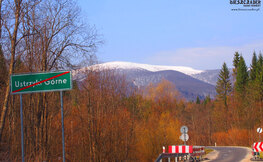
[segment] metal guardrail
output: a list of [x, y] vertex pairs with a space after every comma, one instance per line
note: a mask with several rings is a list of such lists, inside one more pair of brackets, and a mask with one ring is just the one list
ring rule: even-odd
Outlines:
[[[205, 147], [203, 146], [176, 146], [172, 145], [174, 146], [169, 146], [169, 148], [168, 153], [165, 153], [165, 147], [163, 147], [163, 151], [155, 161], [156, 162], [161, 162], [163, 158], [168, 158], [168, 162], [170, 162], [171, 158], [175, 158], [175, 162], [180, 161], [198, 161], [202, 160], [202, 155], [205, 155]], [[198, 159], [196, 158], [199, 157]]]
[[185, 159], [186, 160], [190, 158], [189, 153], [184, 154], [178, 153], [161, 153], [157, 159], [156, 158], [155, 162], [160, 162], [163, 160], [161, 159], [168, 158], [168, 162], [170, 162], [171, 157], [172, 158], [176, 158], [175, 159], [176, 162], [181, 158], [181, 159]]
[[191, 153], [191, 156], [200, 156], [205, 155], [205, 147], [203, 146], [193, 146], [193, 153]]

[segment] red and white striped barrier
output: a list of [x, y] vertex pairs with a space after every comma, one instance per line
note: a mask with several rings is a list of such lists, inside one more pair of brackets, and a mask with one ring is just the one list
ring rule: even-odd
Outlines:
[[256, 142], [253, 144], [253, 148], [255, 152], [259, 152], [263, 151], [263, 142]]
[[171, 145], [173, 146], [169, 146], [168, 149], [168, 153], [193, 153], [193, 146], [183, 145], [178, 145], [180, 146]]

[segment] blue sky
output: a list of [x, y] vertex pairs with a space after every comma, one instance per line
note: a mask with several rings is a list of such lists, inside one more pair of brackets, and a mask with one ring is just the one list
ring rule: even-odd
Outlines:
[[228, 0], [78, 0], [82, 12], [89, 24], [95, 25], [99, 33], [103, 35], [104, 45], [100, 47], [97, 54], [99, 61], [103, 62], [116, 61], [124, 61], [160, 65], [188, 66], [200, 70], [221, 68], [224, 61], [230, 67], [232, 67], [232, 59], [235, 51], [239, 51], [244, 57], [248, 66], [250, 64], [253, 51], [263, 51], [263, 7], [258, 11], [231, 11], [232, 8], [245, 8], [241, 5], [231, 5]]

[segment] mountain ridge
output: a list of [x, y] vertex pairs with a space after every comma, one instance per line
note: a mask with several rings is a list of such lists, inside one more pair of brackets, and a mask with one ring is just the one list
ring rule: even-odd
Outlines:
[[204, 72], [203, 70], [197, 70], [190, 67], [182, 66], [174, 66], [156, 65], [144, 64], [128, 62], [116, 61], [112, 62], [108, 62], [94, 65], [91, 67], [95, 68], [100, 67], [98, 68], [115, 69], [133, 69], [137, 68], [138, 69], [143, 69], [154, 72], [167, 70], [171, 70], [178, 71], [184, 73], [188, 75], [192, 75], [197, 74]]
[[140, 89], [144, 89], [151, 83], [155, 85], [159, 83], [164, 79], [169, 81], [173, 83], [184, 98], [191, 101], [195, 100], [197, 96], [201, 99], [203, 99], [207, 96], [210, 96], [212, 99], [216, 94], [215, 89], [215, 85], [219, 70], [209, 70], [211, 71], [197, 70], [189, 67], [177, 66], [164, 66], [156, 65], [142, 64], [126, 62], [109, 62], [107, 63], [98, 64], [87, 67], [74, 72], [74, 78], [78, 80], [85, 78], [85, 74], [84, 76], [81, 75], [81, 71], [90, 70], [114, 70], [119, 74], [126, 77], [127, 81], [131, 84]]

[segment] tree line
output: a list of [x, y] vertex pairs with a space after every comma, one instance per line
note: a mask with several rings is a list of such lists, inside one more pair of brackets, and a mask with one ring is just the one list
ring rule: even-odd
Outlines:
[[[256, 128], [262, 127], [262, 113], [263, 81], [262, 74], [263, 76], [263, 58], [261, 52], [257, 55], [255, 51], [253, 54], [251, 64], [247, 66], [243, 57], [241, 53], [235, 52], [233, 60], [232, 77], [230, 71], [225, 63], [223, 65], [219, 75], [216, 87], [217, 95], [214, 103], [219, 106], [221, 105], [221, 112], [219, 112], [218, 116], [221, 116], [222, 121], [221, 128], [216, 130], [222, 130], [217, 136], [223, 135], [228, 138], [232, 134], [228, 131], [234, 130], [245, 136], [239, 140], [242, 141], [247, 142], [243, 144], [250, 146], [254, 141], [260, 140], [254, 136], [256, 136]], [[223, 142], [227, 144], [231, 142], [226, 140]]]
[[[150, 84], [143, 92], [135, 88], [123, 77], [113, 70], [101, 69], [92, 70], [88, 68], [84, 73], [86, 79], [80, 82], [74, 81], [73, 90], [64, 92], [66, 159], [70, 161], [153, 161], [162, 151], [162, 146], [183, 144], [183, 141], [179, 140], [181, 126], [186, 124], [189, 128], [189, 140], [186, 144], [193, 145], [228, 145], [249, 146], [259, 139], [255, 129], [261, 126], [262, 104], [260, 87], [262, 55], [254, 54], [249, 71], [241, 54], [235, 53], [232, 74], [224, 62], [219, 75], [216, 88], [218, 94], [213, 100], [208, 96], [203, 100], [198, 99], [191, 102], [185, 100], [176, 89], [176, 85], [166, 80], [156, 85]], [[59, 92], [45, 93], [46, 97], [45, 102], [42, 94], [25, 94], [23, 105], [26, 161], [62, 161], [61, 140], [61, 121]], [[16, 161], [21, 159], [21, 154], [19, 100], [18, 96], [10, 96], [6, 121], [1, 142], [1, 160]], [[22, 60], [20, 64], [23, 72], [27, 67]], [[256, 68], [253, 75], [252, 65]], [[6, 59], [2, 59], [8, 64]]]
[[[15, 73], [45, 72], [66, 69], [72, 69], [76, 68], [84, 63], [89, 65], [89, 61], [93, 59], [96, 48], [101, 42], [95, 28], [85, 22], [81, 16], [76, 2], [71, 0], [0, 0], [0, 95], [0, 128], [1, 158], [7, 157], [6, 161], [17, 161], [20, 157], [18, 156], [20, 151], [19, 146], [19, 131], [20, 127], [18, 127], [20, 120], [18, 108], [19, 103], [17, 96], [10, 96], [10, 76]], [[25, 117], [25, 147], [27, 151], [28, 161], [42, 161], [50, 156], [50, 142], [53, 142], [50, 132], [52, 131], [52, 119], [56, 116], [56, 110], [51, 103], [55, 103], [57, 98], [54, 93], [43, 93], [41, 94], [32, 94], [25, 97], [24, 102], [25, 109], [23, 113]]]

